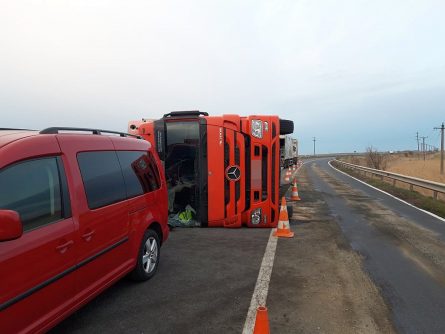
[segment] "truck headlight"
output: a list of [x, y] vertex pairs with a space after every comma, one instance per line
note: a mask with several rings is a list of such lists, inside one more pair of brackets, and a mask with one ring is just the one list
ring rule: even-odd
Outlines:
[[251, 213], [251, 224], [256, 225], [260, 224], [261, 222], [262, 213], [262, 209], [260, 208], [256, 208], [258, 209], [254, 209]]
[[252, 120], [251, 123], [251, 132], [252, 136], [258, 138], [262, 139], [263, 137], [263, 122], [260, 120]]

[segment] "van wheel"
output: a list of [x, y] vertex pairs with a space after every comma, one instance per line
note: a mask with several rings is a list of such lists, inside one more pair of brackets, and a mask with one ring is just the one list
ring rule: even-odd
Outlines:
[[133, 280], [140, 281], [144, 281], [150, 279], [156, 273], [159, 262], [160, 256], [160, 243], [158, 234], [153, 230], [147, 230], [145, 233], [141, 243], [140, 249], [138, 255], [137, 264], [130, 276]]
[[294, 132], [294, 125], [293, 121], [289, 120], [281, 119], [279, 120], [280, 124], [280, 135], [284, 135], [291, 134]]

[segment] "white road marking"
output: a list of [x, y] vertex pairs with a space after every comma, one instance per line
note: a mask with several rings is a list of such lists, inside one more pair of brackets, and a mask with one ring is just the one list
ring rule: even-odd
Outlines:
[[365, 182], [346, 173], [334, 167], [331, 163], [334, 160], [332, 160], [328, 162], [328, 163], [330, 167], [339, 172], [361, 183], [367, 185], [367, 186], [387, 195], [407, 205], [416, 209], [433, 217], [445, 223], [445, 219], [435, 214], [417, 207], [412, 204], [405, 201], [391, 194], [371, 185]]
[[[245, 322], [242, 334], [252, 334], [254, 329], [257, 308], [260, 306], [266, 306], [267, 297], [269, 288], [269, 284], [273, 267], [278, 238], [273, 236], [274, 228], [272, 228], [270, 234], [269, 239], [267, 244], [258, 276]], [[293, 174], [294, 176], [306, 162], [303, 162]]]
[[263, 258], [261, 266], [247, 315], [242, 334], [251, 334], [253, 333], [256, 317], [256, 311], [259, 306], [265, 306], [267, 298], [269, 286], [270, 279], [273, 267], [277, 243], [278, 238], [273, 236], [274, 229], [272, 229], [269, 238]]

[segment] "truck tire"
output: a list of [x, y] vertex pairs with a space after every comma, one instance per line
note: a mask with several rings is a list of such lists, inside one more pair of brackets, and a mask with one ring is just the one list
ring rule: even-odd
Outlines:
[[290, 120], [280, 119], [280, 135], [284, 135], [291, 134], [294, 132], [294, 125], [293, 121]]

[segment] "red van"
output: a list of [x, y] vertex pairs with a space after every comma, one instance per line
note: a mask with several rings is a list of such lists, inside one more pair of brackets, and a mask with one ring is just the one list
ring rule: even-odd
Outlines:
[[39, 132], [26, 130], [0, 129], [0, 330], [1, 334], [10, 333], [45, 332], [119, 279], [128, 274], [135, 280], [148, 280], [155, 274], [159, 263], [161, 245], [167, 239], [169, 232], [167, 223], [168, 215], [167, 192], [164, 174], [157, 154], [148, 142], [131, 135], [102, 130], [70, 128], [49, 128]]

